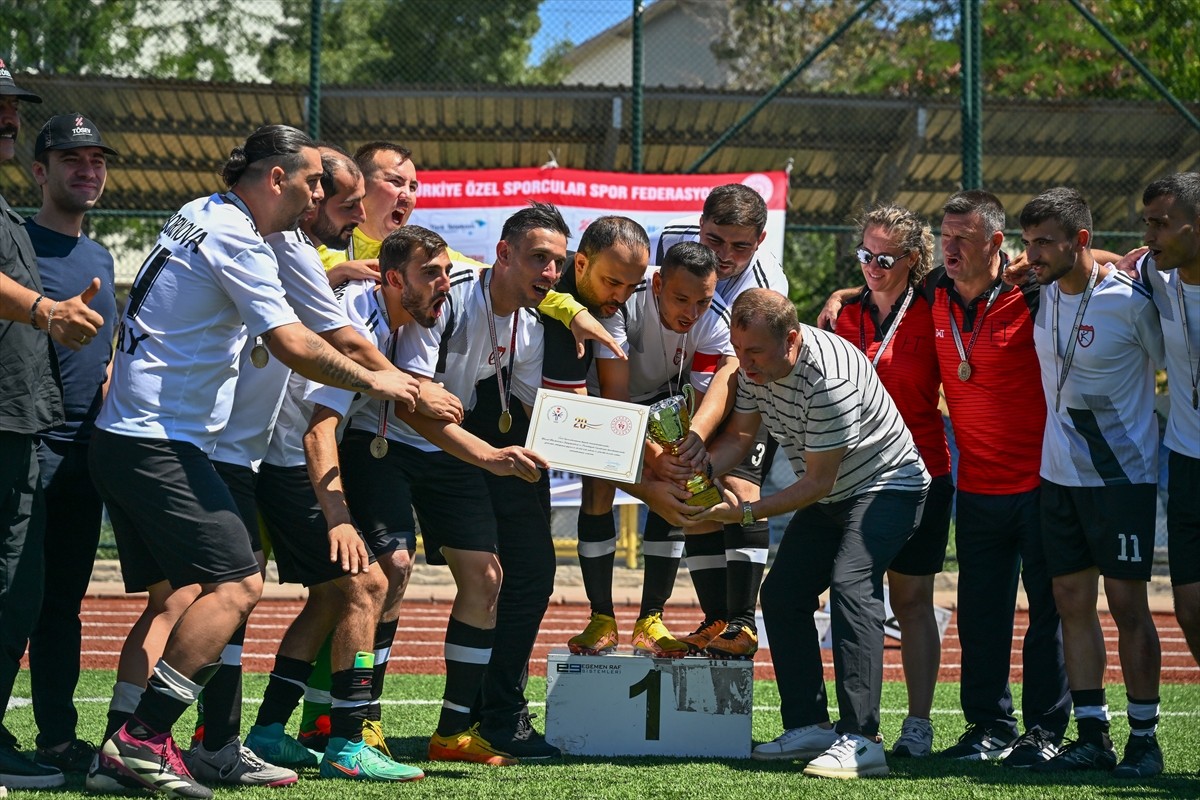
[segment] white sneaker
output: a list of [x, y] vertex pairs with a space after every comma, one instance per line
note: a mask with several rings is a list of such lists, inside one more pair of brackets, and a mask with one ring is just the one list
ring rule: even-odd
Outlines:
[[824, 728], [816, 724], [787, 730], [771, 742], [767, 742], [754, 747], [750, 758], [757, 760], [809, 760], [827, 751], [838, 739], [839, 734], [832, 728]]
[[889, 772], [883, 745], [856, 734], [844, 734], [826, 751], [811, 761], [803, 770], [804, 775], [844, 779], [879, 776], [886, 776]]
[[901, 734], [892, 748], [892, 754], [901, 757], [925, 757], [931, 754], [934, 734], [932, 725], [930, 720], [917, 717], [909, 716], [903, 721]]

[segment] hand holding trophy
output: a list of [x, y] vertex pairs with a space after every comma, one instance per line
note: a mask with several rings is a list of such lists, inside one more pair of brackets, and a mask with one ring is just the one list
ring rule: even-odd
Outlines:
[[[687, 436], [690, 429], [690, 417], [694, 409], [694, 390], [690, 384], [684, 384], [681, 395], [676, 395], [650, 405], [647, 435], [662, 446], [676, 454], [679, 446]], [[685, 484], [691, 495], [685, 504], [703, 509], [711, 508], [722, 501], [721, 493], [707, 476], [695, 473]]]

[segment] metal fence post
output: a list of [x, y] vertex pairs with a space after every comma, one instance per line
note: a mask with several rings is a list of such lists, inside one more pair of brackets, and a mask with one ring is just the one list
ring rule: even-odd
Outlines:
[[961, 116], [962, 122], [962, 189], [979, 189], [982, 185], [982, 96], [983, 92], [982, 75], [982, 33], [980, 0], [961, 0], [962, 74]]
[[635, 174], [643, 171], [643, 116], [644, 88], [643, 63], [644, 59], [643, 46], [643, 22], [644, 6], [642, 0], [633, 0], [632, 24], [631, 107], [631, 148], [632, 170]]
[[315, 140], [320, 139], [320, 118], [321, 54], [321, 40], [322, 0], [311, 0], [310, 19], [310, 40], [309, 83], [307, 100], [308, 120], [308, 135]]

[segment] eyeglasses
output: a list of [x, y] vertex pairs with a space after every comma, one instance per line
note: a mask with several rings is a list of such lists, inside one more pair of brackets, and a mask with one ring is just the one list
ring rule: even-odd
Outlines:
[[895, 256], [883, 253], [875, 254], [868, 250], [860, 243], [855, 252], [857, 259], [863, 266], [867, 266], [874, 260], [882, 270], [890, 270], [894, 267], [896, 263], [911, 255], [911, 252], [906, 252], [900, 256]]

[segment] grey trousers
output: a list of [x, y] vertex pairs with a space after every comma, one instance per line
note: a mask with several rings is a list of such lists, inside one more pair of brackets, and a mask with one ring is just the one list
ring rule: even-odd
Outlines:
[[813, 617], [821, 593], [830, 588], [831, 623], [836, 691], [841, 718], [836, 726], [839, 732], [875, 736], [879, 731], [883, 659], [883, 576], [888, 566], [912, 534], [919, 519], [926, 493], [894, 490], [865, 494], [834, 503], [815, 504], [797, 512], [786, 530], [773, 564], [761, 588], [761, 604], [779, 689], [784, 729], [788, 729], [830, 721], [820, 648]]

